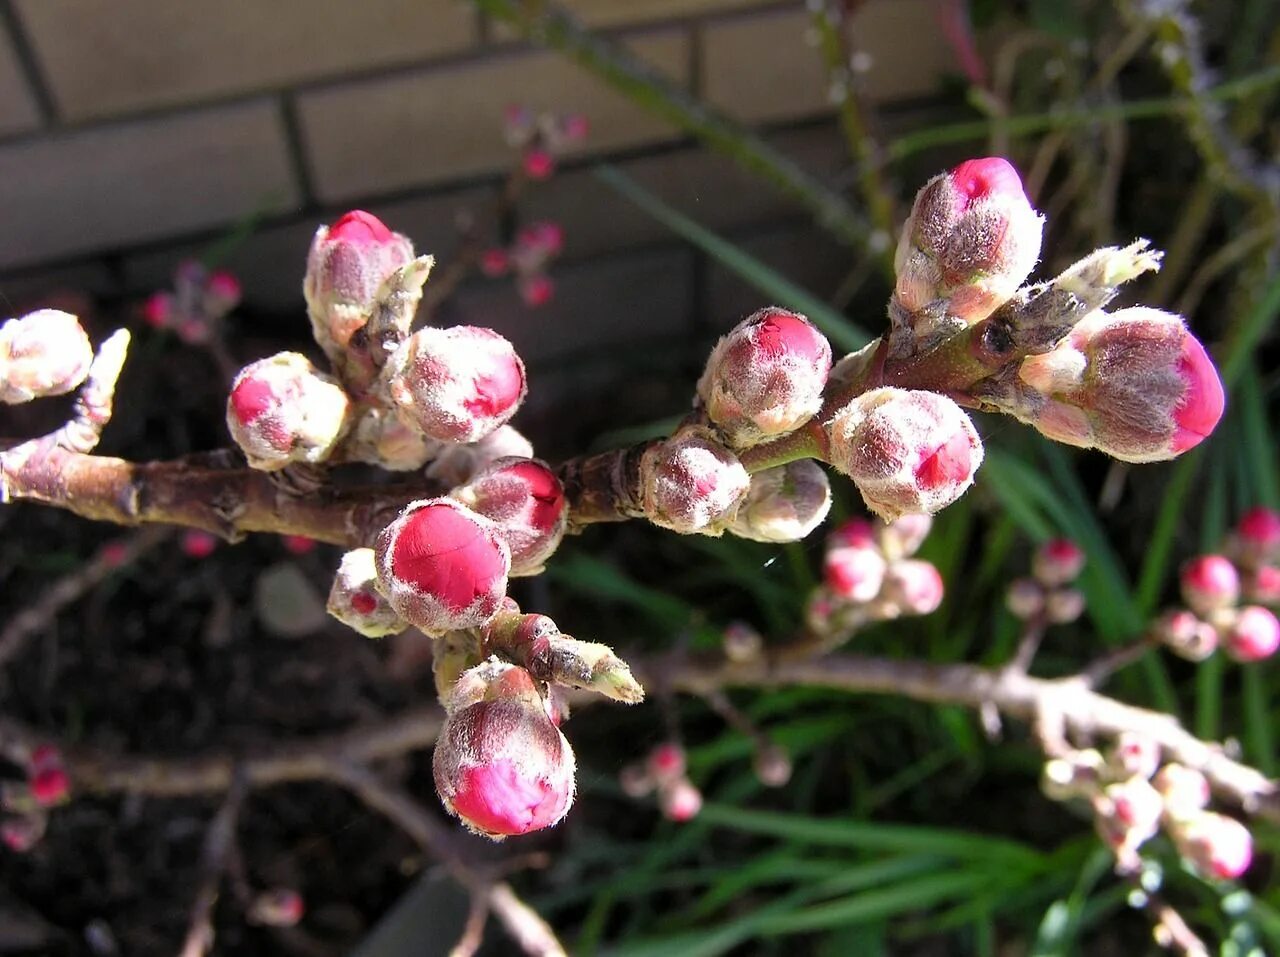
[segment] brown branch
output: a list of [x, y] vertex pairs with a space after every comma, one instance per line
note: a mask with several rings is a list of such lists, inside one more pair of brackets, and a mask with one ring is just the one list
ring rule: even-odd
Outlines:
[[201, 854], [199, 886], [192, 906], [189, 928], [179, 957], [202, 957], [212, 949], [214, 935], [212, 916], [223, 875], [234, 852], [235, 827], [243, 801], [248, 792], [248, 782], [238, 770], [232, 773], [231, 785], [223, 802], [209, 826]]

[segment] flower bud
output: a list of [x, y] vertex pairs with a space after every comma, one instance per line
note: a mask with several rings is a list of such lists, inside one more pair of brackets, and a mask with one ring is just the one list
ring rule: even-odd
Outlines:
[[866, 505], [877, 514], [890, 520], [907, 513], [933, 513], [955, 501], [970, 485], [983, 456], [983, 446], [968, 416], [950, 398], [931, 392], [879, 388], [860, 395], [838, 412], [826, 426], [830, 441], [829, 463], [855, 481]]
[[499, 609], [506, 591], [511, 552], [494, 523], [447, 497], [413, 502], [379, 534], [374, 547], [377, 573], [381, 588], [395, 611], [404, 619], [430, 634], [481, 626]]
[[238, 278], [231, 272], [224, 270], [217, 270], [210, 274], [205, 284], [203, 307], [206, 314], [216, 318], [226, 315], [240, 303], [242, 296], [242, 287]]
[[1265, 605], [1280, 605], [1280, 567], [1269, 565], [1263, 565], [1256, 568], [1247, 575], [1243, 584], [1243, 594], [1247, 599]]
[[750, 477], [733, 452], [690, 429], [646, 448], [640, 462], [642, 505], [645, 516], [654, 524], [684, 534], [719, 535], [732, 520], [750, 488]]
[[508, 425], [503, 425], [477, 442], [464, 445], [444, 444], [437, 448], [434, 457], [426, 469], [427, 476], [451, 488], [463, 484], [494, 462], [505, 457], [534, 458], [533, 446], [520, 432]]
[[1051, 588], [1069, 583], [1077, 578], [1082, 570], [1085, 562], [1085, 553], [1074, 541], [1059, 538], [1045, 542], [1036, 551], [1032, 560], [1033, 575], [1044, 585]]
[[452, 497], [493, 522], [511, 550], [511, 575], [528, 575], [540, 572], [545, 562], [557, 549], [567, 526], [569, 514], [561, 482], [546, 464], [535, 459], [505, 458], [493, 463], [468, 483], [452, 492]]
[[668, 741], [658, 745], [651, 751], [646, 759], [646, 766], [653, 779], [661, 784], [667, 784], [683, 777], [686, 771], [686, 757], [684, 749], [675, 741]]
[[1018, 578], [1011, 583], [1006, 593], [1006, 607], [1018, 619], [1026, 621], [1043, 613], [1045, 606], [1045, 589], [1039, 582], [1031, 578]]
[[831, 349], [825, 337], [803, 316], [776, 308], [767, 308], [749, 316], [716, 344], [696, 390], [709, 416], [734, 448], [744, 448], [796, 429], [819, 411], [832, 360]]
[[1117, 738], [1108, 760], [1109, 768], [1120, 777], [1139, 777], [1150, 780], [1159, 766], [1161, 751], [1159, 745], [1151, 738], [1136, 732], [1122, 732]]
[[478, 441], [508, 421], [515, 413], [526, 392], [524, 365], [509, 341], [490, 329], [468, 326], [443, 329], [424, 327], [407, 338], [389, 358], [383, 373], [388, 392], [404, 422], [441, 441], [466, 443]]
[[1152, 783], [1164, 799], [1166, 813], [1170, 819], [1185, 819], [1208, 806], [1211, 795], [1208, 780], [1202, 772], [1177, 763], [1163, 765], [1154, 777]]
[[69, 799], [70, 789], [69, 777], [63, 767], [59, 765], [44, 767], [33, 771], [29, 778], [29, 784], [32, 798], [39, 806], [47, 808], [64, 803]]
[[750, 489], [727, 530], [738, 537], [763, 542], [793, 542], [804, 538], [825, 520], [831, 504], [830, 486], [825, 471], [811, 459], [802, 459], [750, 475]]
[[64, 394], [79, 386], [88, 374], [93, 357], [91, 344], [77, 317], [69, 313], [52, 309], [41, 309], [19, 318], [10, 319], [0, 326], [0, 402], [11, 404], [23, 403], [39, 397]]
[[528, 178], [535, 181], [543, 181], [551, 177], [556, 167], [555, 159], [548, 150], [540, 148], [534, 148], [526, 151], [522, 158], [522, 169]]
[[1235, 566], [1226, 558], [1220, 555], [1205, 555], [1192, 559], [1182, 566], [1179, 577], [1183, 599], [1190, 608], [1198, 614], [1205, 615], [1217, 610], [1230, 607], [1238, 601], [1240, 590], [1240, 579]]
[[1245, 606], [1232, 616], [1233, 620], [1222, 636], [1224, 649], [1231, 658], [1240, 662], [1254, 662], [1270, 657], [1280, 646], [1280, 620], [1268, 609], [1258, 606]]
[[834, 548], [845, 546], [864, 548], [880, 548], [875, 529], [870, 522], [861, 518], [854, 518], [848, 520], [832, 531], [827, 540], [827, 548]]
[[1079, 797], [1090, 797], [1098, 793], [1105, 763], [1101, 754], [1093, 749], [1072, 752], [1047, 761], [1044, 767], [1041, 780], [1042, 791], [1052, 800], [1066, 800]]
[[624, 766], [618, 774], [619, 785], [624, 794], [634, 799], [643, 798], [653, 791], [656, 785], [643, 763], [636, 762]]
[[909, 313], [920, 312], [939, 300], [945, 300], [945, 313], [968, 325], [983, 319], [1011, 297], [1032, 270], [1039, 256], [1044, 219], [1031, 207], [1015, 169], [1002, 158], [992, 157], [968, 161], [931, 180], [918, 192], [895, 254], [896, 285], [894, 295], [897, 305]]
[[444, 806], [475, 832], [497, 839], [541, 829], [558, 823], [568, 811], [574, 796], [575, 759], [568, 741], [548, 717], [544, 704], [527, 672], [513, 666], [490, 662], [469, 671], [459, 681], [459, 686], [472, 684], [468, 676], [478, 677], [483, 687], [468, 694], [467, 702], [456, 698], [451, 701], [433, 756], [434, 780]]
[[1126, 844], [1134, 850], [1157, 833], [1164, 805], [1162, 796], [1145, 777], [1134, 777], [1125, 781], [1108, 785], [1104, 791], [1115, 817], [1126, 829]]
[[293, 927], [300, 922], [305, 912], [305, 904], [301, 894], [291, 888], [276, 888], [260, 892], [251, 902], [246, 916], [250, 923], [263, 926], [282, 927]]
[[534, 308], [541, 307], [551, 301], [555, 292], [555, 283], [545, 272], [537, 272], [522, 276], [517, 280], [517, 286], [521, 299], [525, 305]]
[[1112, 313], [1096, 311], [1080, 321], [1053, 350], [1023, 359], [1017, 376], [1031, 391], [1026, 405], [1009, 411], [1053, 440], [1081, 447], [1095, 447], [1116, 458], [1134, 463], [1170, 459], [1197, 445], [1214, 429], [1224, 410], [1224, 393], [1218, 374], [1203, 346], [1186, 328], [1181, 318], [1149, 307], [1132, 307]]
[[703, 800], [700, 790], [686, 779], [682, 778], [659, 788], [659, 806], [664, 816], [673, 821], [681, 823], [691, 820], [700, 812]]
[[373, 548], [359, 548], [348, 551], [343, 555], [327, 600], [326, 610], [330, 615], [366, 637], [377, 638], [402, 632], [409, 627], [408, 622], [401, 618], [380, 591]]
[[880, 598], [899, 615], [924, 615], [932, 613], [941, 605], [945, 590], [941, 576], [936, 567], [927, 561], [909, 559], [891, 563], [888, 567]]
[[791, 760], [786, 750], [778, 745], [770, 743], [757, 747], [753, 756], [753, 770], [760, 783], [767, 787], [776, 788], [785, 786], [790, 780], [793, 769]]
[[338, 358], [349, 345], [354, 334], [365, 326], [375, 309], [377, 293], [384, 281], [414, 258], [413, 246], [408, 238], [389, 229], [376, 217], [360, 209], [341, 216], [331, 227], [321, 226], [315, 234], [309, 252], [303, 289], [316, 341], [340, 368]]
[[860, 604], [872, 601], [880, 593], [888, 564], [876, 549], [844, 546], [831, 549], [826, 552], [823, 565], [824, 581], [832, 594], [843, 600]]
[[198, 529], [189, 529], [184, 531], [180, 539], [180, 549], [185, 556], [198, 560], [209, 557], [217, 549], [218, 540], [214, 535], [206, 531]]
[[930, 514], [917, 514], [907, 513], [899, 516], [890, 522], [882, 524], [876, 529], [876, 540], [887, 559], [891, 561], [912, 556], [920, 548], [931, 530], [932, 518]]
[[1247, 566], [1254, 566], [1280, 559], [1280, 513], [1262, 506], [1258, 506], [1248, 510], [1241, 517], [1233, 533], [1234, 550], [1238, 553], [1242, 563]]
[[1046, 595], [1045, 604], [1045, 614], [1048, 621], [1053, 624], [1066, 624], [1077, 620], [1085, 610], [1086, 602], [1085, 596], [1080, 590], [1072, 588], [1054, 589]]
[[0, 841], [13, 853], [27, 853], [36, 845], [45, 834], [48, 818], [43, 814], [29, 814], [23, 816], [7, 818], [0, 823]]
[[722, 634], [722, 643], [725, 656], [731, 662], [741, 664], [758, 660], [764, 650], [764, 639], [757, 630], [746, 622], [735, 621], [726, 626]]
[[1154, 624], [1154, 635], [1174, 654], [1191, 661], [1202, 661], [1211, 656], [1218, 646], [1218, 635], [1213, 626], [1197, 618], [1194, 613], [1184, 610], [1172, 610], [1162, 615]]
[[404, 423], [393, 410], [375, 407], [363, 410], [352, 428], [351, 438], [344, 448], [345, 454], [352, 460], [374, 465], [393, 471], [413, 471], [423, 467], [441, 447], [441, 442], [426, 436], [415, 427]]
[[317, 371], [306, 357], [298, 353], [285, 352], [248, 364], [236, 377], [228, 399], [227, 422], [231, 435], [253, 468], [270, 471], [280, 469], [294, 462], [318, 463], [327, 459], [348, 427], [350, 403], [346, 394], [333, 378]]
[[1174, 822], [1170, 828], [1171, 836], [1180, 855], [1194, 866], [1203, 876], [1223, 879], [1239, 878], [1248, 868], [1252, 859], [1252, 838], [1247, 828], [1236, 820], [1213, 812], [1203, 811]]
[[490, 247], [481, 252], [479, 260], [479, 266], [482, 273], [489, 278], [497, 278], [508, 272], [511, 267], [510, 255], [506, 249], [499, 247]]

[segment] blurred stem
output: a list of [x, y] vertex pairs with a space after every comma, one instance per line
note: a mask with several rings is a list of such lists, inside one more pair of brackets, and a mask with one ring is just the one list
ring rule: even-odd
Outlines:
[[1173, 299], [1173, 290], [1180, 286], [1204, 237], [1215, 211], [1219, 187], [1207, 176], [1201, 176], [1184, 203], [1174, 232], [1168, 243], [1160, 270], [1152, 283], [1149, 299], [1155, 305], [1166, 305]]

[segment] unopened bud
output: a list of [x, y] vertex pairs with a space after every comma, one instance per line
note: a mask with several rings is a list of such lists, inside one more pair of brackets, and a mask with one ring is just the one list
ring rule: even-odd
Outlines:
[[503, 425], [477, 442], [464, 445], [445, 444], [438, 448], [426, 471], [427, 476], [451, 488], [463, 484], [494, 462], [506, 457], [534, 458], [534, 450], [528, 439], [510, 425]]
[[397, 614], [391, 604], [379, 591], [374, 552], [372, 548], [357, 548], [343, 555], [329, 594], [326, 609], [329, 614], [366, 637], [376, 638], [404, 631], [410, 625]]
[[77, 317], [69, 313], [52, 309], [42, 309], [19, 318], [10, 319], [0, 326], [0, 402], [11, 404], [23, 403], [36, 398], [67, 393], [81, 384], [88, 374], [93, 357], [92, 346]]
[[832, 361], [830, 343], [804, 316], [774, 307], [760, 310], [739, 324], [716, 345], [698, 385], [698, 395], [712, 421], [719, 427], [732, 447], [744, 448], [794, 430], [818, 412]]
[[1161, 795], [1145, 777], [1134, 777], [1125, 781], [1106, 786], [1104, 793], [1110, 803], [1113, 815], [1126, 829], [1126, 844], [1134, 850], [1157, 833], [1164, 808], [1164, 802]]
[[508, 421], [515, 413], [526, 392], [524, 365], [509, 341], [492, 330], [473, 326], [462, 326], [445, 329], [426, 327], [409, 336], [388, 359], [383, 379], [401, 417], [427, 435], [445, 441], [465, 443], [478, 441]]
[[1070, 583], [1078, 577], [1084, 566], [1085, 554], [1082, 548], [1072, 540], [1059, 538], [1045, 542], [1036, 551], [1032, 560], [1033, 575], [1044, 585], [1051, 588]]
[[668, 741], [658, 745], [651, 751], [646, 759], [646, 767], [652, 778], [660, 784], [668, 784], [684, 776], [686, 769], [686, 757], [684, 749], [676, 741]]
[[1134, 463], [1170, 459], [1197, 445], [1213, 430], [1223, 413], [1224, 395], [1221, 381], [1203, 346], [1186, 328], [1181, 318], [1149, 307], [1132, 307], [1112, 313], [1094, 312], [1082, 319], [1054, 349], [1022, 360], [1018, 375], [1032, 396], [1023, 405], [1009, 408], [1013, 414], [1054, 440], [1081, 447], [1095, 447], [1116, 458]]
[[1077, 620], [1085, 610], [1086, 602], [1084, 593], [1077, 589], [1071, 588], [1060, 588], [1049, 592], [1046, 596], [1045, 603], [1045, 615], [1048, 621], [1053, 624], [1066, 624]]
[[1249, 600], [1265, 605], [1280, 605], [1280, 567], [1272, 565], [1262, 565], [1249, 572], [1242, 583], [1244, 596]]
[[887, 559], [891, 561], [909, 557], [917, 552], [930, 532], [932, 525], [932, 515], [907, 513], [879, 526], [875, 531], [878, 544]]
[[1248, 868], [1252, 859], [1252, 837], [1247, 828], [1236, 820], [1213, 812], [1204, 811], [1173, 822], [1170, 831], [1179, 854], [1193, 865], [1202, 875], [1222, 879], [1239, 878]]
[[1246, 511], [1241, 517], [1233, 533], [1234, 548], [1244, 565], [1249, 567], [1280, 560], [1280, 513], [1260, 505]]
[[1149, 780], [1158, 768], [1161, 754], [1160, 746], [1150, 737], [1134, 732], [1122, 732], [1117, 738], [1108, 760], [1109, 768], [1120, 777], [1139, 777]]
[[1041, 780], [1042, 791], [1052, 800], [1066, 800], [1079, 797], [1091, 797], [1099, 792], [1105, 763], [1101, 753], [1093, 749], [1072, 752], [1047, 761], [1044, 767]]
[[511, 553], [511, 572], [513, 576], [536, 574], [541, 571], [545, 562], [557, 549], [567, 526], [569, 514], [562, 486], [555, 474], [545, 463], [533, 459], [505, 458], [492, 463], [465, 485], [454, 490], [450, 495], [477, 513], [491, 520], [507, 543]]
[[1191, 609], [1202, 616], [1217, 610], [1230, 607], [1237, 602], [1240, 592], [1240, 579], [1235, 566], [1222, 555], [1205, 555], [1190, 560], [1181, 569], [1179, 578], [1183, 599]]
[[725, 656], [729, 661], [739, 664], [749, 663], [758, 660], [764, 650], [764, 639], [756, 629], [745, 622], [735, 621], [726, 626], [722, 634], [722, 643]]
[[28, 778], [32, 797], [40, 807], [51, 807], [67, 802], [70, 794], [70, 780], [64, 768], [59, 765], [45, 767], [34, 770]]
[[0, 841], [13, 853], [27, 853], [37, 844], [44, 835], [47, 825], [47, 816], [41, 813], [7, 818], [0, 822]]
[[684, 534], [719, 535], [732, 520], [750, 488], [750, 477], [733, 452], [696, 431], [684, 431], [663, 442], [651, 444], [642, 455], [640, 466], [643, 514], [654, 524]]
[[1043, 613], [1045, 606], [1045, 589], [1039, 582], [1030, 578], [1018, 578], [1011, 583], [1006, 593], [1006, 607], [1018, 619], [1026, 621]]
[[793, 542], [804, 538], [825, 520], [831, 505], [830, 485], [824, 470], [811, 459], [801, 459], [784, 465], [758, 472], [750, 476], [750, 490], [727, 530], [738, 537], [763, 542]]
[[209, 275], [204, 290], [203, 308], [206, 314], [214, 318], [218, 318], [228, 313], [240, 303], [242, 296], [242, 287], [238, 278], [231, 272], [224, 270], [217, 270]]
[[1172, 610], [1163, 614], [1154, 624], [1154, 635], [1174, 654], [1191, 661], [1201, 661], [1213, 654], [1218, 645], [1218, 634], [1212, 625], [1197, 618], [1194, 613], [1184, 610]]
[[198, 529], [189, 529], [183, 532], [179, 542], [182, 553], [187, 557], [198, 560], [208, 558], [218, 548], [218, 541], [217, 537], [206, 531]]
[[1181, 819], [1191, 816], [1208, 806], [1211, 795], [1208, 780], [1202, 772], [1177, 763], [1163, 765], [1151, 781], [1164, 799], [1166, 813], [1172, 819]]
[[880, 599], [899, 615], [917, 616], [933, 613], [941, 604], [945, 592], [944, 583], [936, 567], [927, 561], [910, 559], [891, 563], [887, 569]]
[[227, 422], [231, 435], [253, 468], [270, 471], [280, 469], [294, 462], [318, 463], [325, 460], [345, 433], [349, 422], [350, 403], [347, 395], [333, 378], [317, 371], [307, 358], [299, 353], [284, 352], [249, 364], [236, 377], [228, 399]]
[[426, 436], [417, 428], [406, 423], [391, 409], [374, 407], [365, 409], [356, 421], [344, 450], [348, 458], [394, 471], [413, 471], [423, 467], [442, 446], [439, 441]]
[[1247, 606], [1234, 613], [1231, 623], [1222, 636], [1224, 650], [1233, 659], [1240, 662], [1254, 662], [1270, 657], [1280, 646], [1280, 621], [1272, 611], [1259, 606]]
[[664, 816], [673, 821], [680, 823], [686, 822], [697, 816], [702, 807], [703, 799], [700, 790], [686, 779], [682, 778], [659, 788], [659, 806]]
[[992, 157], [968, 161], [929, 181], [918, 193], [895, 254], [896, 285], [894, 299], [908, 313], [920, 313], [941, 299], [945, 303], [942, 312], [966, 325], [979, 321], [1009, 299], [1029, 274], [1039, 256], [1044, 219], [1031, 207], [1015, 169], [1003, 158]]
[[249, 922], [263, 926], [282, 927], [291, 927], [300, 923], [305, 911], [305, 904], [301, 894], [291, 888], [274, 888], [260, 893], [251, 901], [247, 914]]
[[554, 173], [556, 166], [555, 159], [549, 151], [539, 148], [534, 148], [526, 151], [522, 158], [522, 169], [528, 178], [535, 181], [542, 181], [548, 179]]
[[517, 289], [524, 304], [532, 308], [541, 307], [551, 301], [555, 292], [555, 283], [544, 271], [520, 276], [517, 282]]
[[652, 792], [657, 785], [642, 763], [637, 763], [626, 764], [619, 773], [619, 785], [624, 794], [634, 799], [643, 798]]
[[827, 540], [827, 548], [834, 548], [846, 546], [865, 548], [880, 548], [876, 532], [871, 523], [861, 518], [854, 518], [848, 520], [832, 531]]
[[549, 717], [528, 673], [511, 666], [498, 669], [482, 667], [490, 675], [482, 692], [469, 703], [453, 702], [447, 714], [432, 758], [436, 788], [446, 809], [460, 818], [473, 831], [497, 839], [541, 829], [558, 823], [568, 811], [574, 796], [575, 759], [568, 742]]
[[367, 324], [375, 308], [377, 295], [384, 281], [398, 269], [414, 259], [413, 245], [408, 238], [389, 229], [376, 217], [360, 209], [344, 214], [331, 226], [321, 226], [315, 234], [309, 253], [303, 289], [315, 339], [338, 367], [342, 366], [342, 354], [348, 347], [354, 334]]
[[825, 553], [823, 567], [824, 581], [832, 594], [842, 600], [862, 604], [872, 601], [880, 593], [888, 565], [879, 551], [871, 548], [846, 547], [832, 548]]
[[970, 485], [983, 457], [983, 446], [969, 418], [953, 400], [934, 392], [879, 388], [856, 397], [827, 423], [831, 464], [854, 481], [869, 509], [889, 520], [908, 513], [933, 513], [955, 501]]
[[789, 782], [793, 769], [791, 760], [786, 750], [778, 745], [770, 743], [757, 748], [753, 757], [753, 769], [758, 780], [767, 787], [783, 787]]
[[384, 593], [399, 616], [430, 634], [480, 626], [497, 611], [505, 595], [510, 564], [510, 550], [493, 523], [450, 498], [440, 498], [413, 502], [379, 535], [375, 544], [376, 571]]

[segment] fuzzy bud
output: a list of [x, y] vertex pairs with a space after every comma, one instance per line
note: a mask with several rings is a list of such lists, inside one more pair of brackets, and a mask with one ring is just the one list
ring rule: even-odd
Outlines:
[[1071, 588], [1054, 589], [1045, 596], [1045, 615], [1048, 621], [1053, 624], [1067, 624], [1078, 619], [1085, 610], [1086, 604], [1084, 593], [1077, 589]]
[[47, 808], [64, 803], [70, 798], [70, 781], [63, 762], [62, 755], [58, 748], [52, 745], [39, 745], [31, 753], [28, 764], [28, 783], [32, 798], [39, 807]]
[[983, 457], [983, 446], [969, 418], [953, 400], [934, 392], [881, 388], [860, 395], [839, 411], [827, 425], [830, 442], [829, 462], [854, 481], [869, 509], [889, 520], [908, 513], [933, 513], [955, 501], [970, 485]]
[[317, 371], [307, 358], [299, 353], [285, 352], [249, 364], [239, 372], [233, 384], [227, 404], [227, 424], [232, 437], [245, 454], [251, 467], [268, 471], [281, 469], [294, 462], [318, 463], [326, 460], [348, 428], [350, 408], [348, 396], [333, 378]]
[[1231, 622], [1222, 636], [1224, 650], [1234, 660], [1247, 663], [1262, 660], [1273, 655], [1280, 646], [1280, 621], [1272, 611], [1259, 606], [1246, 606], [1234, 614]]
[[872, 601], [880, 592], [885, 576], [887, 565], [881, 553], [875, 549], [846, 546], [829, 549], [824, 556], [823, 570], [824, 580], [831, 594], [845, 601], [862, 604]]
[[890, 616], [903, 615], [918, 616], [932, 613], [941, 605], [945, 592], [944, 583], [936, 567], [927, 561], [909, 559], [891, 563], [887, 569], [880, 598], [886, 605]]
[[559, 545], [568, 523], [568, 510], [561, 482], [546, 464], [535, 459], [505, 458], [491, 464], [467, 484], [452, 491], [452, 497], [493, 522], [511, 551], [511, 574], [515, 576], [537, 574]]
[[642, 763], [636, 762], [624, 766], [619, 773], [618, 778], [619, 785], [623, 793], [630, 798], [637, 799], [645, 797], [653, 791], [656, 784]]
[[1164, 800], [1166, 814], [1173, 820], [1190, 817], [1207, 807], [1211, 796], [1210, 785], [1202, 772], [1178, 763], [1172, 763], [1162, 766], [1151, 781]]
[[646, 767], [651, 777], [660, 784], [668, 784], [684, 777], [686, 770], [686, 757], [684, 749], [675, 741], [668, 741], [657, 745], [646, 758]]
[[[447, 810], [457, 816], [473, 831], [497, 839], [541, 829], [558, 823], [568, 811], [574, 796], [575, 758], [567, 740], [551, 720], [530, 676], [522, 669], [492, 661], [466, 672], [458, 684], [469, 689], [466, 700], [452, 700], [433, 755], [433, 772], [438, 793]], [[472, 678], [482, 686], [471, 690]]]
[[291, 888], [275, 888], [258, 893], [251, 902], [246, 915], [249, 922], [260, 926], [283, 927], [293, 927], [300, 922], [305, 912], [305, 904], [301, 894]]
[[991, 157], [967, 161], [930, 181], [918, 192], [895, 254], [895, 306], [909, 314], [936, 310], [966, 325], [980, 321], [1008, 300], [1031, 272], [1039, 256], [1044, 219], [1032, 208], [1015, 169], [1003, 158]]
[[1031, 578], [1018, 578], [1011, 583], [1006, 593], [1006, 607], [1016, 618], [1025, 621], [1042, 614], [1045, 607], [1045, 590], [1039, 582]]
[[1182, 566], [1179, 577], [1183, 599], [1192, 610], [1201, 615], [1207, 615], [1215, 611], [1233, 606], [1238, 600], [1240, 592], [1240, 579], [1235, 566], [1222, 555], [1205, 555], [1192, 559]]
[[1072, 752], [1047, 761], [1044, 767], [1041, 780], [1042, 791], [1052, 800], [1067, 800], [1079, 797], [1089, 797], [1098, 793], [1105, 764], [1102, 754], [1093, 749]]
[[1149, 779], [1154, 775], [1159, 765], [1162, 750], [1153, 739], [1135, 732], [1123, 732], [1118, 736], [1108, 759], [1108, 766], [1121, 777], [1138, 777]]
[[1252, 859], [1252, 837], [1247, 828], [1236, 820], [1213, 812], [1203, 811], [1173, 822], [1170, 831], [1179, 854], [1205, 876], [1221, 879], [1236, 879], [1248, 869]]
[[1280, 559], [1280, 513], [1260, 505], [1245, 512], [1241, 517], [1233, 533], [1234, 551], [1238, 553], [1242, 563], [1247, 566], [1254, 566]]
[[726, 626], [722, 634], [722, 643], [725, 656], [730, 662], [742, 664], [759, 660], [764, 648], [764, 640], [759, 631], [745, 622], [735, 621]]
[[206, 531], [198, 529], [188, 529], [183, 532], [179, 542], [181, 551], [185, 556], [197, 560], [208, 558], [218, 548], [218, 538]]
[[918, 551], [930, 532], [932, 525], [932, 515], [907, 513], [900, 516], [876, 529], [876, 539], [880, 548], [889, 561], [910, 557]]
[[753, 755], [753, 770], [757, 778], [764, 786], [774, 788], [783, 787], [789, 782], [792, 775], [793, 767], [790, 757], [785, 749], [775, 744], [769, 743], [758, 746]]
[[76, 316], [59, 310], [42, 309], [19, 318], [10, 319], [0, 326], [0, 403], [17, 404], [41, 397], [64, 394], [78, 387], [87, 376], [93, 357], [93, 351], [87, 335]]
[[1145, 777], [1134, 777], [1107, 786], [1104, 792], [1114, 816], [1125, 828], [1127, 846], [1135, 849], [1157, 833], [1164, 808], [1164, 802], [1162, 796]]
[[1116, 458], [1134, 463], [1171, 459], [1200, 443], [1214, 429], [1224, 410], [1224, 392], [1219, 376], [1203, 346], [1186, 328], [1180, 317], [1140, 305], [1108, 314], [1099, 310], [1082, 319], [1053, 350], [1023, 359], [1017, 376], [1027, 391], [1022, 402], [1009, 407], [1009, 411], [1051, 439], [1080, 447], [1094, 447]]
[[326, 609], [330, 615], [366, 637], [377, 638], [402, 632], [409, 627], [408, 622], [401, 618], [380, 591], [373, 548], [357, 548], [343, 555], [329, 594]]
[[818, 412], [832, 361], [831, 347], [825, 338], [804, 316], [774, 307], [758, 311], [738, 325], [715, 346], [696, 390], [710, 417], [734, 448], [744, 448], [796, 429]]
[[21, 854], [31, 851], [44, 835], [47, 825], [47, 816], [43, 814], [30, 814], [17, 817], [7, 818], [0, 822], [0, 841], [12, 852]]
[[1197, 618], [1194, 613], [1184, 610], [1171, 610], [1160, 617], [1153, 626], [1156, 637], [1174, 654], [1191, 661], [1204, 661], [1218, 648], [1218, 635], [1213, 626]]
[[829, 534], [827, 541], [827, 548], [835, 548], [846, 546], [865, 548], [880, 548], [879, 539], [874, 528], [870, 522], [861, 518], [852, 518], [843, 523]]
[[448, 497], [412, 502], [378, 537], [374, 547], [378, 580], [393, 609], [403, 618], [429, 634], [481, 626], [498, 610], [506, 591], [511, 553], [495, 524]]
[[1243, 594], [1250, 600], [1265, 605], [1280, 605], [1280, 567], [1272, 565], [1262, 565], [1249, 572], [1243, 584]]
[[427, 435], [445, 442], [474, 443], [506, 423], [515, 413], [526, 393], [525, 367], [509, 341], [488, 328], [461, 326], [448, 329], [422, 328], [407, 338], [389, 358], [383, 374], [387, 389], [402, 419]]
[[316, 341], [339, 366], [341, 353], [348, 348], [353, 335], [367, 324], [376, 306], [377, 295], [383, 283], [398, 269], [414, 259], [414, 250], [409, 238], [392, 231], [375, 216], [360, 210], [354, 210], [342, 216], [330, 226], [321, 226], [316, 232], [309, 252], [303, 289]]
[[426, 471], [428, 477], [450, 487], [462, 485], [491, 464], [503, 458], [534, 458], [534, 450], [528, 439], [510, 425], [504, 425], [477, 442], [464, 445], [444, 444], [438, 448]]
[[727, 530], [738, 537], [763, 542], [791, 542], [803, 539], [824, 521], [831, 505], [830, 485], [825, 471], [811, 459], [802, 459], [750, 475], [750, 490]]
[[1068, 539], [1053, 539], [1042, 544], [1036, 551], [1032, 560], [1033, 575], [1044, 585], [1051, 588], [1070, 583], [1078, 577], [1084, 566], [1086, 553], [1076, 543]]
[[731, 522], [750, 489], [750, 476], [732, 452], [698, 432], [690, 430], [682, 432], [663, 442], [651, 444], [644, 452], [640, 464], [643, 512], [653, 524], [684, 534], [719, 535]]
[[426, 436], [415, 427], [407, 424], [390, 409], [374, 407], [364, 410], [356, 421], [350, 439], [343, 450], [350, 459], [381, 467], [393, 471], [414, 471], [423, 467], [442, 446], [439, 441]]
[[659, 805], [663, 815], [670, 820], [680, 823], [686, 822], [696, 817], [702, 808], [703, 800], [700, 790], [686, 779], [682, 778], [658, 788]]

